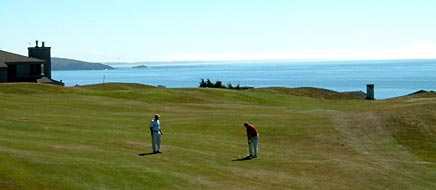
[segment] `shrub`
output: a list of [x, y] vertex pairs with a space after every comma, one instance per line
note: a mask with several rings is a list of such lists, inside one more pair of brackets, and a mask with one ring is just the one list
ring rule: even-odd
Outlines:
[[209, 79], [206, 80], [206, 81], [203, 79], [201, 79], [199, 87], [204, 88], [218, 88], [235, 89], [237, 90], [250, 89], [254, 87], [243, 86], [245, 87], [240, 87], [239, 83], [237, 86], [233, 87], [234, 86], [230, 83], [227, 84], [227, 86], [223, 85], [222, 81], [218, 80], [214, 83]]

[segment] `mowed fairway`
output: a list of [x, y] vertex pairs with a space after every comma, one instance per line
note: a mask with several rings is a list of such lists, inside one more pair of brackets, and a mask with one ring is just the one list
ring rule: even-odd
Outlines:
[[[157, 189], [365, 189], [408, 189], [412, 190], [427, 189], [436, 189], [436, 96], [432, 93], [381, 101], [323, 99], [322, 94], [317, 98], [290, 95], [283, 90], [267, 89], [254, 89], [241, 91], [220, 89], [165, 89], [133, 84], [107, 84], [77, 87], [63, 87], [34, 84], [0, 84], [0, 190], [19, 189], [112, 189], [116, 190]], [[248, 154], [245, 130], [242, 125], [245, 120], [257, 126], [260, 133], [259, 158], [246, 161], [233, 161]], [[156, 112], [160, 114], [163, 133], [162, 154], [151, 155], [149, 123]]]

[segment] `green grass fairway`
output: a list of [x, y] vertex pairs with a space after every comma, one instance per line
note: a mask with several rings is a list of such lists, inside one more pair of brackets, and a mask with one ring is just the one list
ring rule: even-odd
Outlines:
[[[322, 96], [325, 91], [313, 89], [294, 92], [290, 89], [275, 88], [243, 90], [209, 89], [165, 89], [136, 84], [106, 84], [77, 87], [63, 87], [26, 83], [20, 84], [0, 84], [0, 190], [48, 189], [95, 190], [111, 189], [115, 190], [158, 189], [218, 189], [222, 190], [235, 189], [292, 189], [371, 190], [378, 189], [407, 190], [436, 189], [436, 95], [430, 93], [379, 101], [354, 100], [347, 98], [334, 99], [331, 91], [326, 99]], [[259, 158], [246, 161], [232, 161], [247, 155], [248, 150], [245, 130], [242, 125], [245, 120], [257, 126], [260, 133]], [[149, 124], [155, 113], [160, 113], [163, 136], [162, 154], [139, 156], [151, 152]]]

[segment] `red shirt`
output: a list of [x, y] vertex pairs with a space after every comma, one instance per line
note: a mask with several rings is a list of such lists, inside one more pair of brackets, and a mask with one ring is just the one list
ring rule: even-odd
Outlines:
[[258, 135], [258, 132], [255, 126], [253, 125], [247, 125], [249, 126], [244, 126], [246, 127], [247, 137], [250, 139]]

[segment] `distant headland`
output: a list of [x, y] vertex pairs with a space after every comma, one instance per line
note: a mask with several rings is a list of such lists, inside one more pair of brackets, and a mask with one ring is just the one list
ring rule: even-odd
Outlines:
[[114, 69], [113, 67], [100, 63], [95, 63], [71, 59], [63, 58], [53, 57], [51, 58], [52, 66], [52, 70], [106, 70], [106, 69], [110, 70]]
[[134, 66], [131, 68], [136, 69], [145, 69], [149, 67], [143, 64], [141, 65]]

